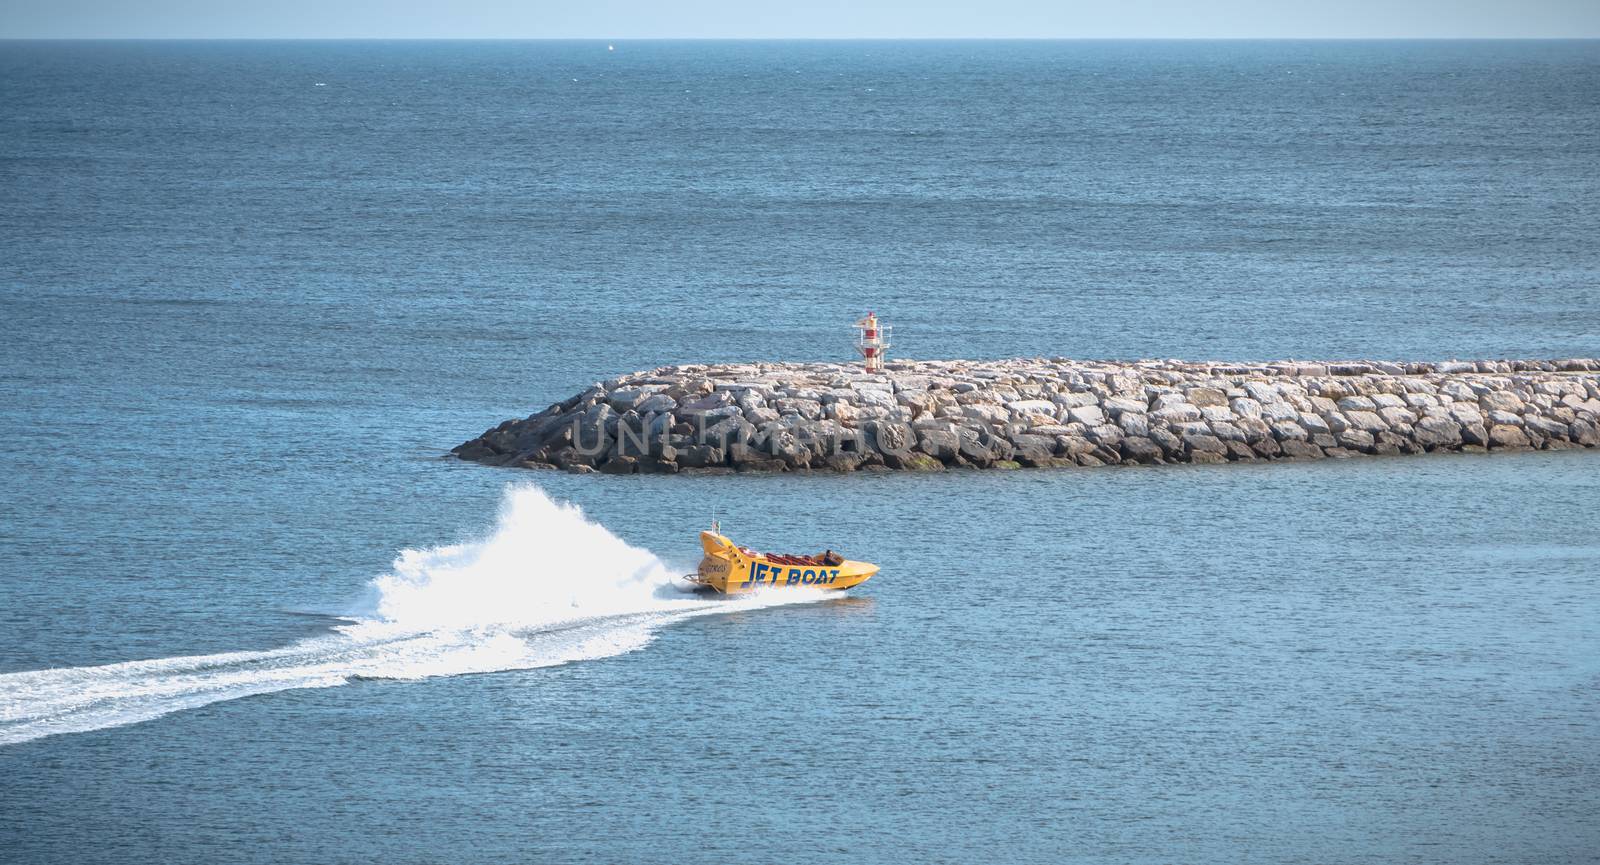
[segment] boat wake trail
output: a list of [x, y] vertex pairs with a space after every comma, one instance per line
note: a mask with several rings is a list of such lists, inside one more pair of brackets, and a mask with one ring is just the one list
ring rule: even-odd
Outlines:
[[679, 591], [673, 586], [674, 572], [648, 551], [630, 546], [569, 504], [558, 503], [534, 486], [509, 488], [494, 533], [481, 541], [401, 553], [390, 572], [370, 581], [367, 597], [334, 632], [277, 649], [155, 659], [96, 666], [0, 674], [0, 746], [53, 735], [125, 725], [216, 702], [292, 689], [334, 687], [358, 678], [411, 679], [548, 666], [621, 654], [646, 646], [661, 627], [693, 616], [821, 599], [821, 590], [788, 590], [737, 600], [709, 600]]

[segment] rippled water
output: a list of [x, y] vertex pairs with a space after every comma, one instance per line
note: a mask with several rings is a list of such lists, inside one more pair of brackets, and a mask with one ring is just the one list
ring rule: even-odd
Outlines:
[[[1562, 43], [976, 43], [482, 44], [0, 44], [0, 434], [0, 847], [18, 862], [218, 861], [1592, 862], [1600, 769], [1600, 543], [1594, 535], [1600, 461], [1569, 453], [1158, 469], [836, 477], [616, 478], [502, 471], [437, 459], [451, 444], [613, 373], [678, 361], [846, 356], [845, 324], [870, 307], [891, 318], [907, 356], [1443, 357], [1598, 353], [1600, 48]], [[661, 586], [696, 560], [694, 536], [714, 511], [741, 542], [789, 550], [832, 546], [885, 567], [852, 597], [710, 610]]]

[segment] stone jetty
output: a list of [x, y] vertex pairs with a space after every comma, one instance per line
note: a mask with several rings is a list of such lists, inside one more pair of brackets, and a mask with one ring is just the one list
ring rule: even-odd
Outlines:
[[670, 366], [613, 378], [524, 419], [510, 419], [452, 450], [458, 458], [493, 465], [617, 473], [903, 470], [936, 471], [951, 467], [998, 468], [1200, 463], [1456, 452], [1600, 447], [1600, 358], [1539, 361], [1358, 362], [1237, 364], [1171, 361], [1099, 362], [1057, 358], [991, 361], [896, 361], [875, 375], [846, 364], [778, 363]]

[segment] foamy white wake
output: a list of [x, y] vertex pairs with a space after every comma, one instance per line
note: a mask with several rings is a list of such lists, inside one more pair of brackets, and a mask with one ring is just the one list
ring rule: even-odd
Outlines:
[[535, 486], [517, 486], [507, 490], [496, 529], [486, 540], [424, 550], [403, 550], [390, 572], [371, 581], [368, 599], [333, 633], [277, 649], [135, 661], [102, 666], [53, 669], [0, 675], [0, 745], [133, 723], [216, 702], [291, 689], [333, 687], [359, 677], [406, 679], [539, 667], [621, 654], [645, 646], [661, 626], [696, 615], [820, 599], [821, 590], [785, 590], [734, 601], [704, 599], [673, 588], [674, 572], [648, 551], [629, 546], [572, 505], [554, 501]]

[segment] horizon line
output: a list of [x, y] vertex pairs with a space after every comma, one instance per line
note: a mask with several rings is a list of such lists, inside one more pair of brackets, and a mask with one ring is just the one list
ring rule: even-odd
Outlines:
[[1573, 42], [1600, 41], [1600, 34], [1577, 36], [1153, 36], [646, 36], [438, 36], [28, 36], [0, 36], [0, 42], [581, 42], [616, 43], [671, 42]]

